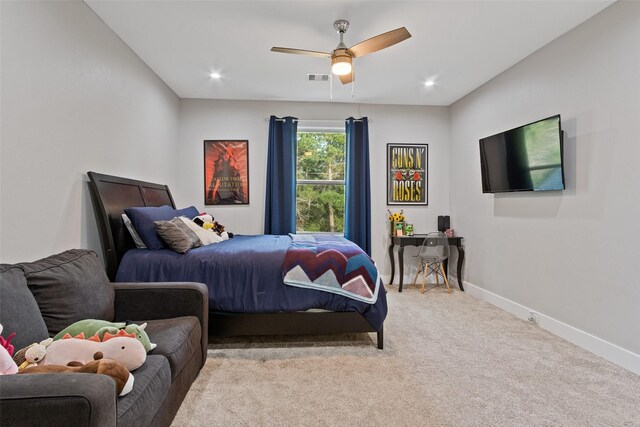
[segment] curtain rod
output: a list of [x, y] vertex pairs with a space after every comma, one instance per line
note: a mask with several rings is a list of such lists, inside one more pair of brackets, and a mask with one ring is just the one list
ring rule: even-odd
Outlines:
[[[347, 119], [341, 120], [330, 119], [324, 120], [314, 119], [293, 119], [294, 122], [302, 121], [305, 122], [319, 122], [323, 123], [330, 122], [338, 122], [347, 121]], [[285, 120], [282, 118], [276, 118], [276, 121], [282, 122]], [[360, 119], [354, 119], [354, 122], [361, 122], [364, 120]], [[374, 123], [372, 119], [368, 119], [369, 124], [370, 123]], [[265, 122], [269, 122], [270, 118], [265, 118]]]

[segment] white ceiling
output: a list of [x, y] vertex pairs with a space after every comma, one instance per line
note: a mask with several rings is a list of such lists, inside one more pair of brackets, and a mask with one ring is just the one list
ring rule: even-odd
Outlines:
[[[269, 52], [272, 45], [330, 52], [339, 42], [332, 25], [339, 17], [349, 20], [351, 25], [345, 37], [345, 45], [350, 46], [375, 35], [404, 25], [414, 37], [392, 47], [355, 60], [356, 84], [353, 98], [351, 85], [343, 85], [336, 80], [333, 86], [333, 102], [344, 102], [421, 105], [449, 105], [567, 31], [600, 11], [614, 1], [542, 1], [187, 1], [122, 1], [84, 0], [100, 18], [181, 98], [312, 101], [329, 101], [329, 82], [307, 82], [306, 73], [328, 73], [330, 63], [328, 59]], [[216, 81], [209, 76], [211, 72], [219, 72], [223, 77]], [[422, 83], [433, 78], [435, 86], [428, 88]]]

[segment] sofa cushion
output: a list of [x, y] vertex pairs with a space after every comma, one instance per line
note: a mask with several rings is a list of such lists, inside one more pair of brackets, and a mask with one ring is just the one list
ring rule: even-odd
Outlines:
[[50, 335], [53, 336], [74, 322], [84, 319], [97, 319], [113, 321], [115, 292], [95, 252], [89, 250], [73, 249], [30, 263], [23, 263], [18, 265], [23, 269], [29, 287], [37, 302]]
[[155, 415], [168, 394], [171, 383], [171, 373], [168, 361], [165, 357], [157, 355], [149, 355], [143, 365], [132, 373], [134, 377], [134, 383], [132, 391], [126, 395], [118, 398], [117, 405], [117, 425], [130, 426], [145, 426], [150, 425]]
[[39, 342], [48, 337], [48, 331], [36, 301], [29, 290], [23, 271], [16, 265], [0, 264], [0, 323], [4, 326], [3, 335], [6, 339], [11, 333], [16, 332], [16, 336], [10, 341], [16, 351], [35, 342]]
[[171, 369], [172, 380], [178, 376], [194, 353], [202, 353], [201, 328], [198, 318], [193, 316], [187, 316], [168, 319], [152, 320], [133, 322], [140, 324], [144, 322], [148, 324], [146, 330], [152, 342], [157, 344], [156, 348], [149, 353], [151, 355], [162, 355], [168, 359]]

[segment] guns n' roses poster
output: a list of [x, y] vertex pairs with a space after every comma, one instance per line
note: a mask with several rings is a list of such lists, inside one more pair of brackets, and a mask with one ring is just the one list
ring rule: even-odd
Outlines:
[[204, 171], [205, 205], [249, 204], [248, 145], [248, 140], [205, 140], [204, 145]]
[[428, 167], [428, 144], [387, 144], [387, 205], [428, 205], [427, 183]]

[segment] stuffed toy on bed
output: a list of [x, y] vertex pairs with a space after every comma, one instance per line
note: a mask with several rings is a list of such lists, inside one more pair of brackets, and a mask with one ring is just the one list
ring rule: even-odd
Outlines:
[[116, 335], [112, 335], [108, 332], [105, 333], [102, 341], [97, 334], [86, 339], [82, 333], [74, 338], [67, 334], [59, 340], [55, 340], [48, 346], [46, 356], [41, 363], [43, 365], [61, 365], [65, 366], [69, 363], [75, 361], [82, 363], [87, 363], [93, 360], [95, 354], [100, 353], [106, 358], [116, 360], [124, 365], [129, 371], [133, 371], [143, 365], [146, 359], [146, 350], [140, 341], [135, 338], [134, 334], [128, 334], [123, 330], [119, 330]]
[[102, 354], [97, 353], [92, 360], [85, 364], [73, 361], [66, 365], [42, 365], [29, 368], [18, 373], [21, 374], [36, 374], [59, 373], [90, 373], [107, 375], [116, 381], [116, 391], [119, 396], [124, 396], [132, 390], [134, 382], [134, 377], [120, 362], [107, 358], [103, 358]]
[[129, 334], [134, 334], [136, 338], [142, 343], [147, 353], [156, 347], [156, 344], [150, 342], [150, 339], [145, 330], [147, 323], [140, 325], [131, 323], [119, 322], [115, 323], [96, 319], [86, 319], [74, 323], [63, 330], [54, 337], [54, 340], [58, 340], [67, 334], [73, 337], [83, 334], [86, 337], [91, 337], [97, 334], [101, 341], [106, 333], [113, 335], [117, 334], [119, 330], [123, 330]]
[[202, 214], [192, 219], [196, 224], [205, 229], [214, 232], [225, 240], [234, 237], [233, 233], [227, 232], [225, 231], [225, 227], [221, 224], [214, 220], [213, 216], [209, 214]]

